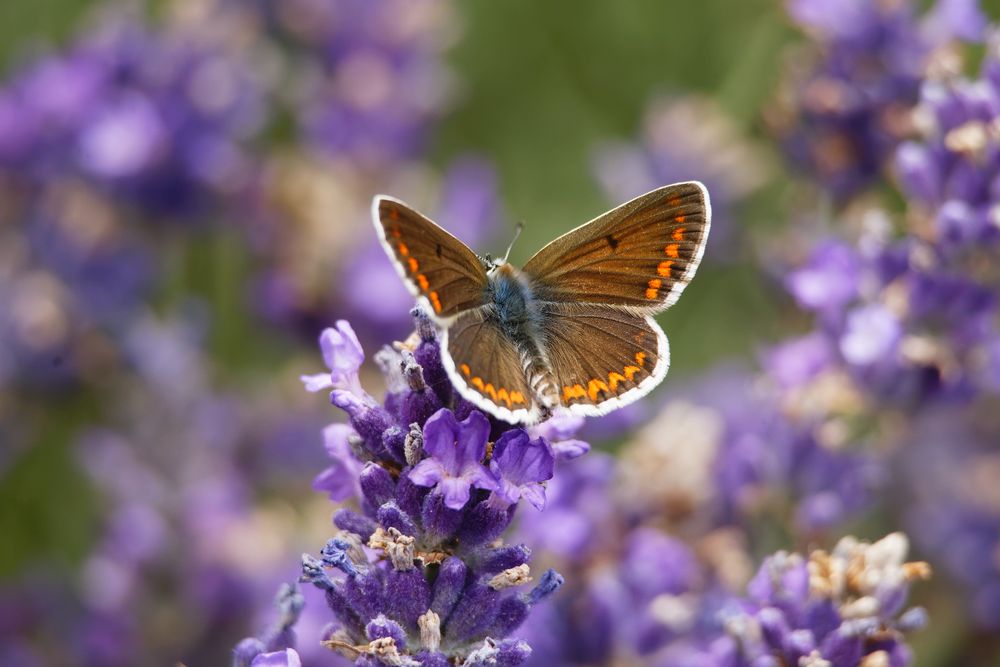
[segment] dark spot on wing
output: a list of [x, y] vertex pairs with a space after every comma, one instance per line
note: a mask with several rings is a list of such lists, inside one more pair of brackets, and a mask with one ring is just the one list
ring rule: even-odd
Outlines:
[[442, 247], [440, 243], [436, 244], [435, 252], [437, 257], [440, 258], [442, 257]]
[[619, 241], [609, 234], [605, 238], [605, 239], [612, 250], [613, 251], [618, 247]]

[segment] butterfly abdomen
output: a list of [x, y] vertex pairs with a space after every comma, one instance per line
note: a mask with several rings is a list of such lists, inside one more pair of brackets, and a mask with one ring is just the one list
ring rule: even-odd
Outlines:
[[508, 264], [504, 264], [491, 271], [489, 277], [488, 300], [497, 323], [506, 336], [514, 343], [520, 355], [521, 365], [533, 393], [545, 408], [551, 408], [557, 405], [558, 397], [543, 350], [538, 343], [545, 315], [542, 304], [534, 298], [532, 286], [525, 277]]

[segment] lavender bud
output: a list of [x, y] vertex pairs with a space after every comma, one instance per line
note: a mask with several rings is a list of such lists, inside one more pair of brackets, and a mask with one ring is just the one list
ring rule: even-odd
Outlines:
[[395, 483], [388, 471], [384, 468], [374, 463], [369, 462], [365, 464], [360, 474], [360, 486], [365, 497], [372, 507], [379, 507], [393, 499], [395, 491]]
[[445, 504], [445, 497], [441, 494], [436, 492], [428, 494], [424, 502], [421, 516], [423, 525], [430, 541], [434, 543], [445, 541], [454, 535], [460, 524], [463, 516], [463, 511], [449, 508]]
[[387, 529], [393, 528], [405, 535], [418, 535], [419, 531], [410, 516], [403, 512], [394, 501], [389, 501], [378, 508], [377, 517], [379, 525]]
[[513, 516], [514, 504], [509, 509], [490, 502], [480, 502], [474, 506], [466, 513], [459, 530], [459, 538], [462, 543], [468, 546], [476, 546], [490, 542], [498, 538], [509, 525]]
[[526, 642], [518, 640], [504, 640], [500, 645], [500, 651], [496, 658], [496, 663], [497, 667], [517, 667], [527, 661], [530, 657], [532, 653], [532, 649]]
[[502, 594], [485, 585], [473, 584], [466, 588], [455, 607], [452, 614], [448, 619], [446, 625], [448, 636], [452, 639], [465, 642], [474, 641], [483, 637], [487, 628], [491, 626], [499, 610], [499, 604]]
[[374, 532], [377, 526], [376, 522], [351, 510], [345, 508], [341, 508], [335, 512], [333, 519], [334, 524], [341, 530], [350, 532], [359, 536], [362, 541], [367, 541]]
[[446, 622], [465, 588], [468, 571], [466, 564], [459, 558], [452, 556], [446, 559], [440, 564], [437, 578], [435, 581], [433, 598], [430, 609]]
[[366, 637], [371, 641], [388, 637], [393, 639], [397, 648], [401, 650], [406, 650], [406, 633], [403, 627], [396, 622], [388, 618], [384, 614], [380, 614], [374, 619], [368, 623], [365, 629]]
[[489, 554], [481, 563], [477, 569], [478, 572], [484, 574], [494, 574], [529, 562], [531, 551], [525, 544], [519, 544], [502, 547], [492, 550]]
[[407, 431], [398, 426], [394, 425], [385, 430], [382, 435], [382, 449], [384, 458], [392, 461], [398, 464], [403, 464], [405, 460], [405, 443], [407, 435]]
[[304, 583], [310, 583], [322, 589], [327, 590], [333, 587], [333, 583], [322, 567], [321, 561], [308, 553], [303, 553], [301, 557], [301, 566], [302, 572], [300, 576], [300, 581]]
[[386, 573], [385, 586], [386, 614], [405, 622], [408, 627], [415, 627], [420, 616], [427, 611], [430, 604], [431, 594], [430, 587], [421, 568], [413, 568], [407, 571], [391, 570]]
[[528, 616], [531, 607], [522, 597], [511, 596], [502, 601], [497, 615], [488, 631], [488, 635], [492, 637], [506, 637], [519, 628]]

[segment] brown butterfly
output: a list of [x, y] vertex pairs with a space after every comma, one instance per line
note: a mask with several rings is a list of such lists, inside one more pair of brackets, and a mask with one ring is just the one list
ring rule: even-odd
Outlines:
[[710, 204], [707, 189], [697, 181], [664, 186], [634, 199], [561, 236], [544, 247], [519, 270], [502, 260], [479, 257], [467, 246], [426, 217], [396, 199], [379, 195], [373, 200], [373, 219], [380, 239], [404, 281], [442, 330], [441, 347], [444, 364], [459, 393], [478, 407], [511, 423], [535, 423], [560, 407], [581, 415], [599, 416], [630, 403], [650, 392], [666, 375], [669, 365], [669, 342], [652, 315], [673, 305], [694, 275], [704, 251], [710, 227]]

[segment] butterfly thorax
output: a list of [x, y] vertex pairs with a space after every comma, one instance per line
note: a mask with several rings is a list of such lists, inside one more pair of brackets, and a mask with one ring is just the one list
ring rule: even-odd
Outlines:
[[497, 265], [488, 272], [487, 302], [492, 306], [493, 313], [499, 322], [504, 332], [512, 339], [520, 343], [534, 340], [537, 334], [537, 326], [540, 319], [540, 313], [532, 295], [532, 289], [526, 277], [509, 264], [505, 263]]

